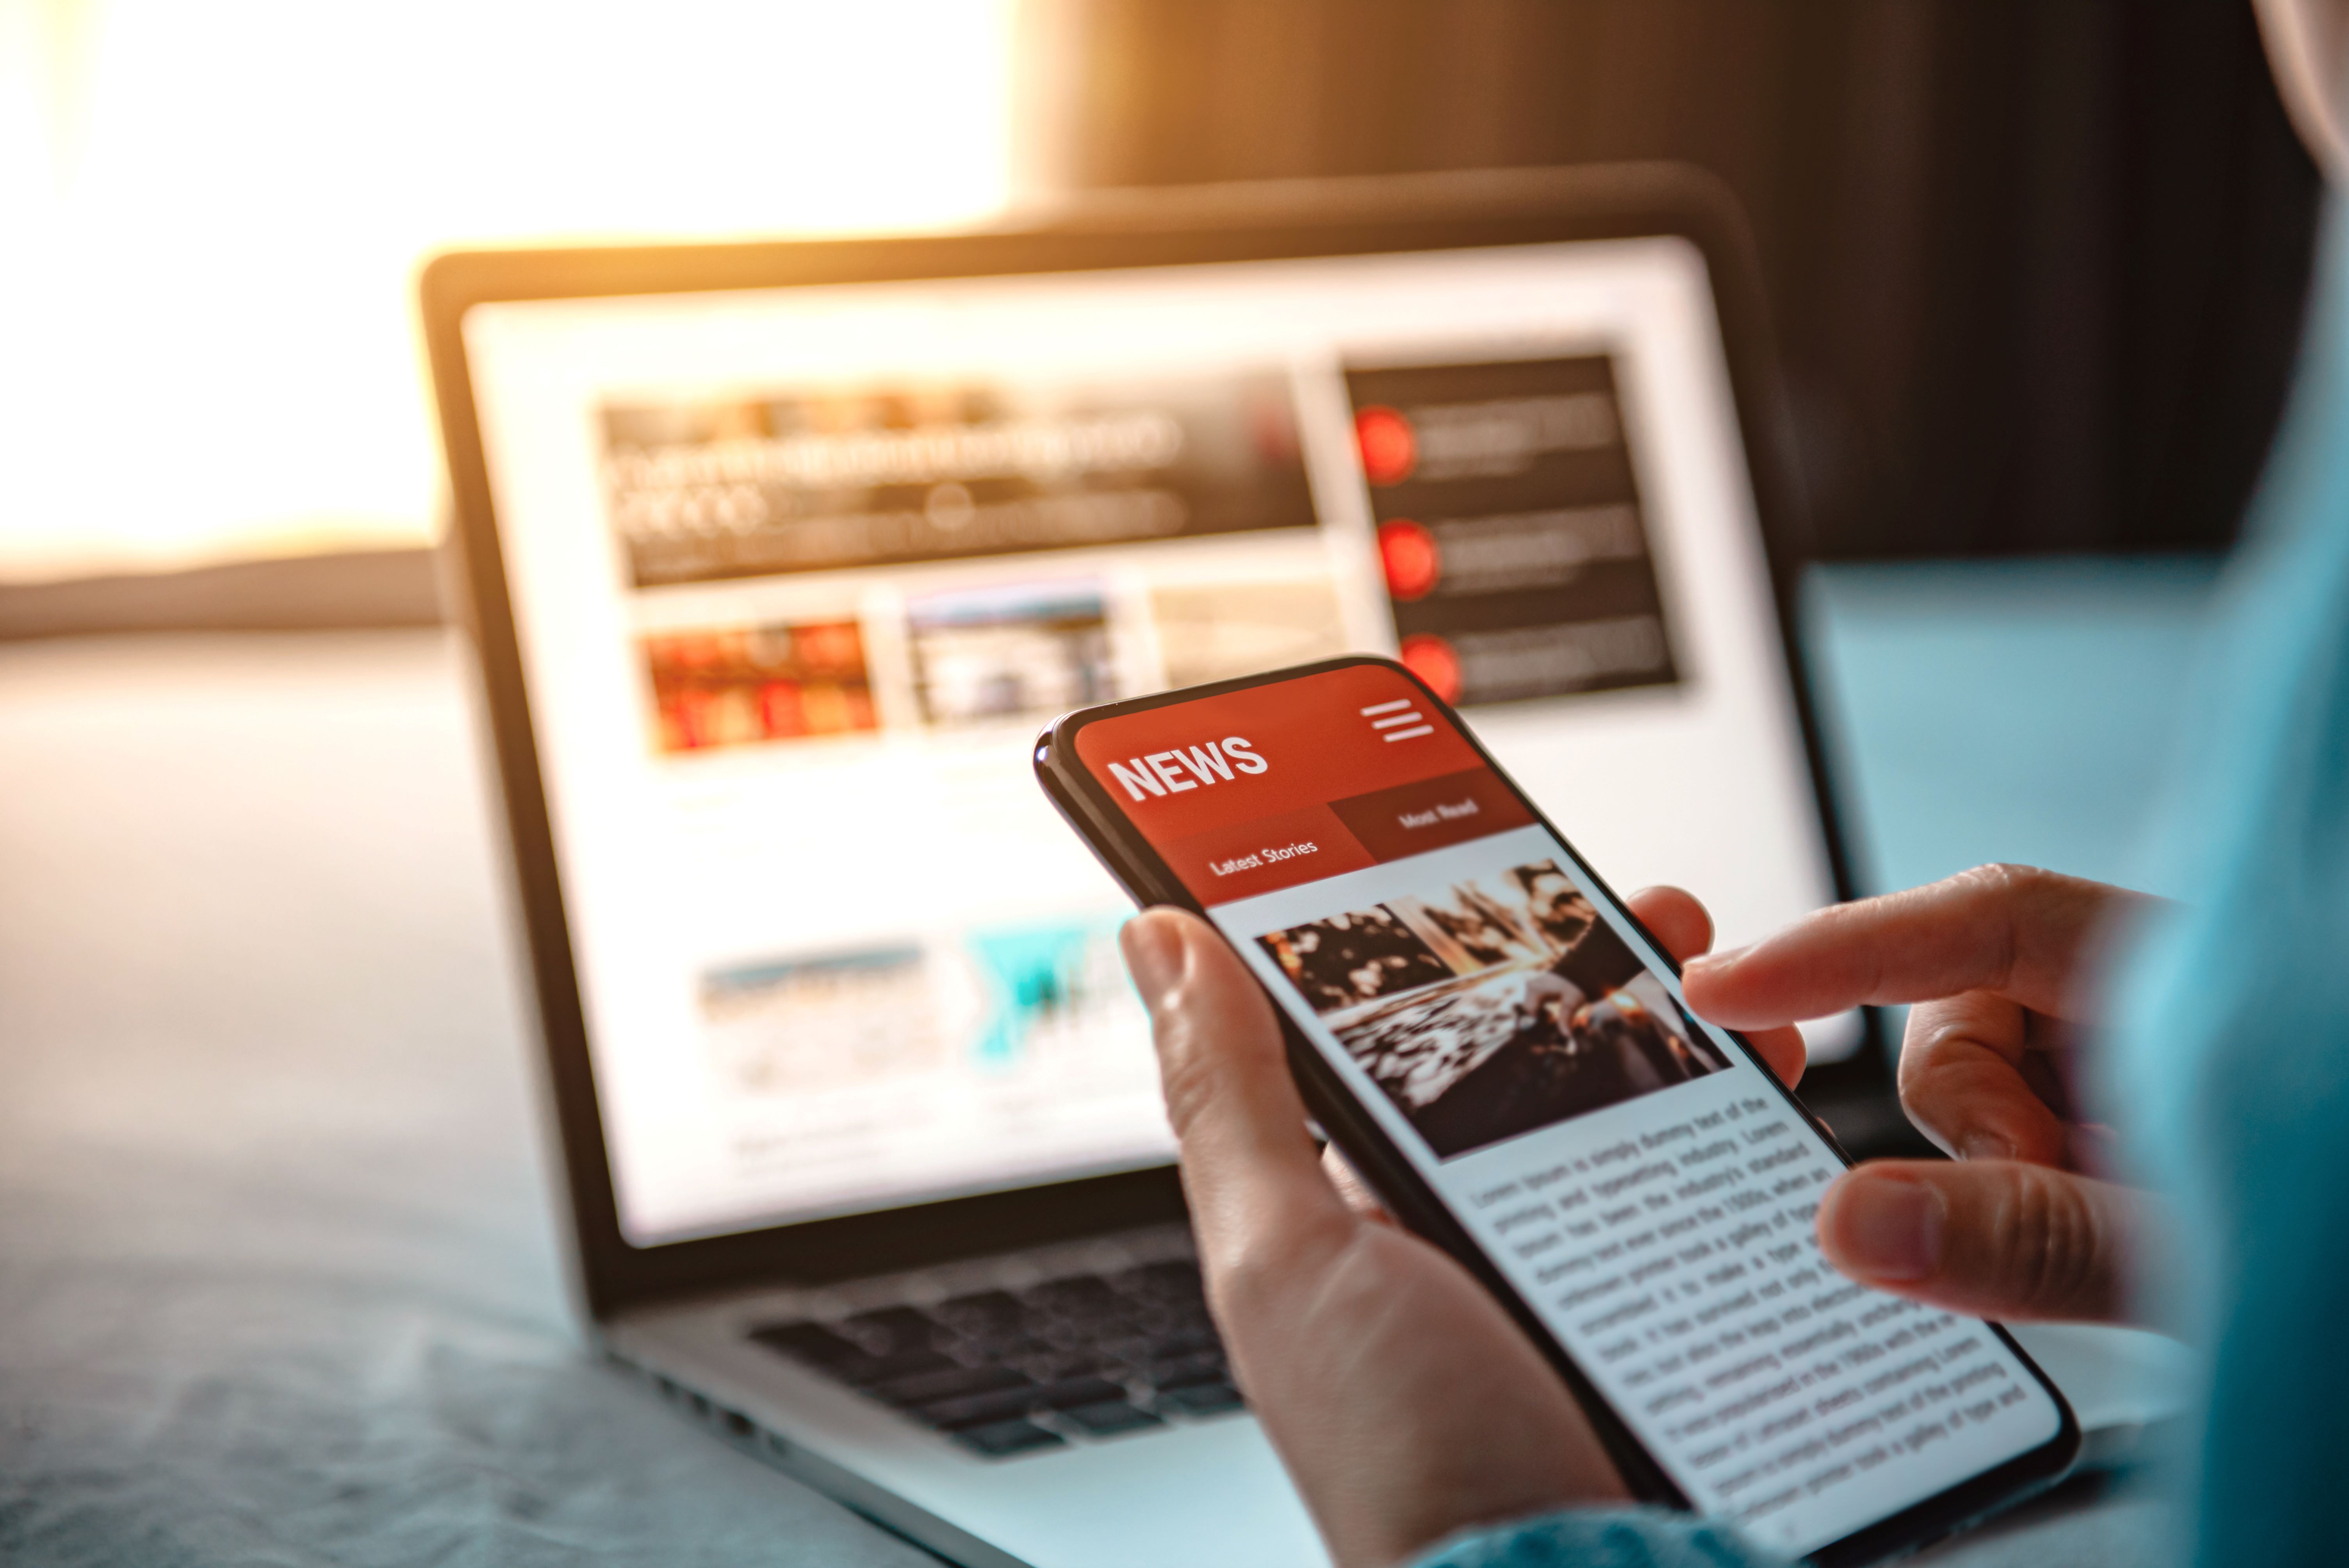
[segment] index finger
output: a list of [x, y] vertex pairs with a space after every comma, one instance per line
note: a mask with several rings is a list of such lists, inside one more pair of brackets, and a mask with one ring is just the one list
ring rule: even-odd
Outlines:
[[[1684, 890], [1663, 884], [1631, 893], [1625, 903], [1678, 963], [1684, 965], [1708, 950], [1713, 935], [1712, 919], [1700, 901]], [[1789, 1088], [1799, 1082], [1806, 1064], [1806, 1048], [1800, 1031], [1790, 1026], [1758, 1029], [1746, 1037], [1775, 1075]]]
[[2083, 959], [2103, 927], [2159, 901], [2096, 882], [2022, 866], [1990, 864], [1923, 887], [1822, 910], [1753, 946], [1691, 963], [1684, 975], [1684, 994], [1698, 1012], [1726, 1027], [1754, 1028], [1833, 1015], [1856, 1006], [1913, 1003], [1979, 989], [1993, 991], [2035, 1011], [2061, 1015], [2069, 1004]]

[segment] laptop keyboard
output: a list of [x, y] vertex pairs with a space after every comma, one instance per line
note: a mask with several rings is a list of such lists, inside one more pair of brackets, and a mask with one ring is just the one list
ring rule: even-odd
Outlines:
[[1195, 1263], [1177, 1259], [1106, 1274], [1083, 1274], [1051, 1279], [1019, 1291], [989, 1290], [954, 1297], [925, 1307], [898, 1305], [836, 1319], [781, 1321], [753, 1330], [751, 1339], [993, 1458], [1085, 1439], [1102, 1439], [1242, 1408], [1218, 1336], [1207, 1315]]

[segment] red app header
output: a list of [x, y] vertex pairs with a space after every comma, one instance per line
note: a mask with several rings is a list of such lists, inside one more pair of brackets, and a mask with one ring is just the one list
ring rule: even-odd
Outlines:
[[1364, 665], [1097, 722], [1080, 730], [1075, 749], [1092, 775], [1194, 892], [1209, 904], [1255, 895], [1528, 823], [1531, 816], [1468, 742], [1404, 676], [1386, 666]]

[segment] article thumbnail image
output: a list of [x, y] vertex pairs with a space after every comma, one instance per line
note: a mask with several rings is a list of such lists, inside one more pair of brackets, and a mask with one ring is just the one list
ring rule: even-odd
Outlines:
[[655, 695], [655, 746], [659, 752], [672, 753], [875, 730], [877, 723], [860, 627], [852, 620], [703, 630], [647, 635], [640, 643]]
[[915, 1075], [941, 1066], [950, 1049], [920, 949], [910, 945], [840, 954], [788, 958], [712, 970], [702, 976], [698, 998], [707, 1047], [723, 1083], [738, 1094], [803, 1093]]
[[1025, 1070], [1052, 1073], [1063, 1088], [1086, 1058], [1128, 1043], [1146, 1060], [1139, 1032], [1143, 1027], [1118, 949], [1116, 920], [1084, 917], [968, 929], [956, 941], [926, 946], [913, 942], [841, 952], [786, 955], [711, 968], [700, 976], [697, 999], [704, 1044], [720, 1084], [737, 1095], [790, 1097], [913, 1079], [957, 1067], [990, 1075]]
[[1203, 684], [1330, 657], [1347, 652], [1349, 645], [1336, 583], [1326, 576], [1273, 581], [1227, 580], [1154, 587], [1149, 600], [1159, 651], [1164, 686], [1170, 688]]
[[1204, 376], [1131, 376], [1107, 381], [983, 377], [937, 383], [778, 388], [766, 396], [614, 405], [603, 408], [603, 475], [611, 521], [636, 588], [893, 564], [926, 563], [1312, 526], [1315, 517], [1286, 369], [1272, 366]]
[[1400, 1108], [1439, 1157], [1448, 1158], [1722, 1069], [1728, 1064], [1554, 861], [1546, 861], [1453, 883], [1424, 897], [1402, 897], [1264, 935], [1257, 939], [1350, 1053]]
[[922, 717], [935, 726], [1045, 718], [1068, 709], [1111, 700], [1114, 695], [1107, 611], [1102, 590], [1093, 583], [1027, 584], [940, 593], [915, 600], [908, 605], [908, 629]]

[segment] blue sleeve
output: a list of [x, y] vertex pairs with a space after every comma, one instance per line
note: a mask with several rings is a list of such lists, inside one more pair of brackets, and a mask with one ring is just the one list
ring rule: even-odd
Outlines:
[[2169, 1194], [2172, 1239], [2144, 1285], [2147, 1305], [2204, 1355], [2199, 1440], [2160, 1491], [2188, 1515], [2176, 1533], [2182, 1557], [2199, 1564], [2315, 1564], [2343, 1561], [2341, 1456], [2349, 1452], [2349, 211], [2336, 197], [2293, 417], [2263, 479], [2258, 518], [2226, 588], [2200, 682], [2189, 698], [2188, 745], [2163, 842], [2162, 884], [2187, 901], [2156, 923], [2116, 976], [2103, 1093], [2137, 1176]]
[[1732, 1527], [1684, 1513], [1655, 1508], [1570, 1511], [1455, 1536], [1421, 1557], [1413, 1568], [1785, 1568], [1792, 1560], [1757, 1547]]

